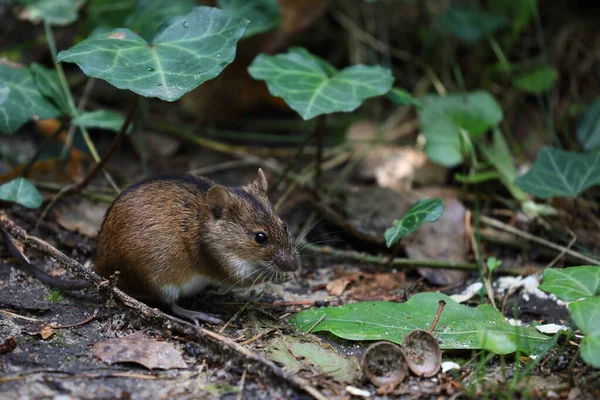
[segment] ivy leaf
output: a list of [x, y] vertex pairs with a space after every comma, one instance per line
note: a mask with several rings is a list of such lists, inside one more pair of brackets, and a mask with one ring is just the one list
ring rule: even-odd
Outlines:
[[76, 21], [78, 16], [78, 9], [83, 6], [85, 0], [32, 0], [28, 1], [20, 1], [25, 6], [24, 10], [20, 13], [19, 17], [33, 22], [37, 22], [43, 20], [51, 25], [66, 26]]
[[514, 38], [527, 26], [537, 10], [537, 0], [490, 0], [489, 5], [494, 13], [504, 15], [510, 19], [510, 27]]
[[130, 29], [138, 34], [147, 41], [151, 41], [164, 22], [170, 18], [187, 15], [193, 10], [196, 4], [196, 0], [137, 0], [134, 9], [125, 21], [125, 27]]
[[548, 92], [554, 84], [558, 76], [558, 72], [554, 68], [548, 67], [540, 67], [535, 70], [526, 74], [520, 76], [514, 79], [513, 84], [518, 88], [527, 93], [538, 95]]
[[35, 78], [37, 86], [42, 94], [48, 98], [53, 100], [54, 102], [59, 108], [64, 115], [71, 115], [71, 111], [67, 97], [60, 84], [57, 72], [46, 68], [36, 63], [33, 63], [30, 68]]
[[14, 68], [6, 65], [0, 64], [0, 84], [4, 87], [1, 91], [5, 97], [4, 101], [0, 106], [0, 132], [8, 134], [12, 134], [28, 121], [34, 119], [44, 119], [51, 118], [61, 115], [57, 108], [47, 100], [38, 89], [33, 75], [29, 69], [25, 68]]
[[577, 129], [577, 137], [584, 149], [588, 151], [595, 150], [600, 150], [600, 98], [598, 98], [587, 106], [581, 116]]
[[455, 93], [444, 96], [434, 95], [427, 95], [420, 98], [422, 106], [418, 111], [418, 117], [421, 129], [427, 141], [425, 149], [428, 158], [434, 162], [447, 167], [453, 167], [463, 162], [463, 132], [471, 139], [476, 139], [483, 135], [486, 131], [498, 125], [503, 119], [503, 111], [491, 94], [486, 91], [476, 91], [468, 93]]
[[[120, 130], [124, 120], [123, 116], [117, 112], [106, 110], [97, 110], [99, 111], [84, 112], [75, 118], [73, 122], [80, 127], [91, 128], [96, 128], [114, 131], [117, 132]], [[128, 131], [132, 128], [130, 124]]]
[[492, 33], [506, 24], [509, 20], [503, 16], [471, 9], [449, 8], [439, 16], [438, 21], [441, 27], [459, 39], [472, 43], [479, 41], [483, 37]]
[[[292, 317], [291, 323], [303, 331], [313, 327], [312, 332], [328, 331], [339, 337], [350, 340], [386, 340], [401, 344], [406, 334], [416, 329], [428, 330], [434, 318], [440, 299], [446, 302], [444, 310], [436, 328], [433, 332], [442, 349], [485, 349], [508, 353], [517, 348], [531, 355], [541, 355], [553, 344], [554, 339], [543, 334], [531, 327], [515, 327], [509, 324], [500, 312], [488, 304], [473, 308], [459, 304], [448, 296], [438, 293], [418, 293], [404, 303], [388, 302], [360, 302], [337, 307], [316, 308], [301, 312]], [[490, 339], [499, 335], [509, 339], [513, 342], [513, 346], [495, 346]], [[321, 322], [312, 327], [321, 318]]]
[[41, 194], [31, 182], [25, 178], [20, 177], [12, 180], [4, 184], [0, 185], [0, 200], [14, 202], [29, 208], [37, 208], [42, 204], [43, 198]]
[[424, 222], [435, 222], [440, 218], [444, 210], [443, 201], [439, 198], [433, 199], [423, 199], [418, 201], [410, 207], [404, 216], [399, 220], [395, 220], [392, 227], [386, 230], [384, 236], [387, 246], [390, 247], [396, 243], [402, 238], [408, 235], [414, 231]]
[[291, 108], [298, 112], [303, 119], [307, 120], [319, 115], [337, 112], [351, 112], [360, 106], [365, 99], [385, 94], [390, 90], [393, 80], [391, 71], [380, 66], [373, 66], [357, 65], [338, 71], [324, 60], [310, 54], [304, 49], [294, 48], [287, 53], [273, 56], [262, 54], [255, 59], [248, 69], [249, 73], [254, 79], [266, 81], [269, 90], [273, 95], [282, 97]]
[[517, 178], [514, 183], [526, 192], [542, 199], [554, 197], [575, 197], [588, 188], [600, 183], [600, 151], [588, 153], [578, 153], [565, 151], [548, 147], [543, 147], [530, 170], [524, 175]]
[[585, 335], [581, 342], [580, 350], [582, 358], [589, 364], [600, 369], [600, 297], [593, 297], [581, 301], [570, 303], [568, 307], [572, 318], [575, 323]]
[[208, 7], [197, 7], [188, 15], [171, 19], [155, 37], [151, 44], [129, 29], [121, 28], [114, 30], [110, 33], [102, 32], [95, 34], [73, 47], [58, 54], [58, 62], [76, 62], [86, 75], [102, 79], [121, 89], [128, 89], [146, 97], [156, 97], [168, 101], [175, 101], [204, 82], [217, 76], [235, 58], [235, 47], [244, 31], [247, 21], [234, 17], [222, 10]]
[[399, 88], [392, 88], [386, 95], [389, 99], [395, 103], [400, 106], [408, 105], [412, 105], [416, 107], [421, 107], [421, 103], [415, 98], [407, 91], [403, 89]]
[[238, 17], [249, 19], [249, 24], [244, 34], [244, 38], [246, 38], [261, 33], [268, 32], [278, 27], [280, 23], [280, 8], [278, 0], [256, 0], [252, 1], [242, 0], [217, 0], [218, 7]]
[[8, 97], [9, 91], [9, 89], [4, 83], [0, 82], [0, 106], [2, 106], [6, 101]]
[[579, 266], [559, 269], [555, 268], [545, 268], [543, 276], [543, 281], [539, 289], [553, 294], [563, 301], [573, 301], [582, 298], [600, 295], [600, 266]]

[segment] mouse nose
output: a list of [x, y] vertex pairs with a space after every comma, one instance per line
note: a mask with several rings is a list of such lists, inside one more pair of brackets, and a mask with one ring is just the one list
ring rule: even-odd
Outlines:
[[298, 269], [301, 263], [300, 258], [298, 252], [294, 250], [290, 251], [285, 251], [281, 250], [277, 251], [273, 257], [274, 262], [281, 270], [285, 271], [292, 272]]

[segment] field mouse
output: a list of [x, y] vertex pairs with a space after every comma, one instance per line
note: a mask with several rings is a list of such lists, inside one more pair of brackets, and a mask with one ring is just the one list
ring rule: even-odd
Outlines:
[[293, 240], [284, 223], [277, 215], [267, 196], [267, 181], [263, 172], [260, 168], [255, 182], [239, 187], [224, 187], [207, 179], [184, 175], [166, 176], [144, 180], [124, 189], [107, 211], [98, 236], [95, 270], [99, 275], [108, 278], [118, 270], [117, 287], [143, 301], [159, 302], [167, 306], [173, 314], [197, 322], [221, 323], [222, 321], [204, 313], [182, 308], [177, 303], [180, 298], [198, 293], [207, 285], [242, 287], [265, 281], [282, 282], [300, 266], [300, 256]]

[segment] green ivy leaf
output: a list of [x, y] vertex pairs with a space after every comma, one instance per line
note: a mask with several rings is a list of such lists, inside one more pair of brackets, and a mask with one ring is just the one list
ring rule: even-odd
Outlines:
[[438, 17], [438, 22], [441, 27], [459, 39], [472, 43], [479, 41], [483, 37], [492, 33], [505, 25], [509, 21], [505, 17], [494, 14], [471, 9], [449, 8]]
[[[114, 131], [117, 132], [120, 130], [124, 120], [123, 116], [117, 112], [106, 110], [97, 110], [99, 111], [84, 112], [75, 118], [73, 122], [80, 127], [91, 128], [96, 128]], [[131, 130], [131, 124], [130, 126], [128, 130]]]
[[581, 342], [580, 350], [582, 358], [589, 364], [600, 369], [600, 297], [593, 297], [581, 301], [570, 303], [568, 307], [572, 318], [575, 323], [585, 335]]
[[504, 15], [509, 19], [513, 36], [514, 37], [520, 33], [529, 23], [534, 15], [537, 8], [537, 0], [490, 0], [490, 9], [496, 14], [500, 14]]
[[217, 76], [235, 57], [235, 47], [244, 31], [247, 21], [234, 17], [222, 10], [208, 7], [197, 7], [189, 15], [182, 17], [175, 17], [158, 33], [150, 44], [129, 29], [117, 29], [109, 33], [103, 32], [95, 34], [73, 47], [58, 54], [58, 62], [76, 62], [86, 75], [102, 79], [121, 89], [128, 89], [146, 97], [156, 97], [168, 101], [175, 101], [204, 82]]
[[581, 116], [577, 129], [577, 138], [585, 150], [589, 151], [596, 150], [600, 150], [600, 98], [598, 98], [587, 106]]
[[43, 119], [52, 118], [61, 114], [42, 94], [37, 86], [33, 75], [29, 69], [25, 68], [15, 68], [5, 65], [0, 64], [0, 82], [5, 88], [1, 90], [5, 99], [0, 106], [0, 132], [8, 134], [12, 134], [28, 121], [32, 119]]
[[524, 175], [517, 178], [515, 184], [525, 191], [539, 198], [546, 199], [552, 197], [575, 197], [588, 188], [600, 183], [600, 151], [589, 153], [578, 153], [565, 151], [548, 147], [543, 147], [530, 170]]
[[427, 141], [425, 151], [430, 160], [447, 167], [453, 167], [464, 161], [462, 132], [466, 133], [471, 139], [476, 139], [483, 135], [486, 131], [498, 125], [503, 120], [503, 111], [491, 94], [486, 91], [476, 91], [468, 93], [455, 93], [444, 96], [434, 95], [426, 95], [420, 98], [422, 106], [418, 111], [418, 117], [421, 129]]
[[0, 82], [0, 106], [2, 106], [6, 101], [8, 99], [9, 89], [4, 83]]
[[266, 81], [269, 90], [272, 94], [283, 98], [289, 106], [300, 114], [303, 119], [307, 120], [319, 115], [337, 112], [351, 112], [360, 106], [365, 99], [385, 94], [390, 90], [394, 78], [389, 70], [380, 66], [373, 66], [357, 65], [338, 71], [324, 60], [312, 55], [303, 49], [294, 48], [286, 54], [280, 54], [273, 56], [262, 54], [255, 59], [248, 69], [251, 76], [255, 79]]
[[78, 9], [83, 6], [86, 0], [31, 0], [27, 1], [21, 1], [25, 8], [20, 14], [20, 18], [35, 22], [43, 20], [52, 25], [56, 25], [63, 26], [68, 25], [76, 21], [78, 17]]
[[48, 98], [53, 100], [54, 102], [59, 108], [64, 115], [71, 115], [71, 109], [66, 95], [60, 84], [57, 72], [46, 68], [36, 63], [33, 63], [30, 68], [35, 78], [37, 86], [42, 94]]
[[396, 243], [402, 238], [408, 235], [414, 231], [424, 222], [435, 222], [440, 218], [444, 210], [443, 201], [439, 198], [433, 199], [423, 199], [418, 201], [410, 207], [404, 216], [399, 220], [395, 220], [392, 227], [387, 229], [384, 234], [387, 246], [390, 247]]
[[558, 76], [558, 72], [554, 68], [548, 67], [540, 67], [535, 70], [526, 74], [521, 75], [513, 80], [513, 84], [518, 88], [530, 94], [539, 95], [548, 92], [554, 84]]
[[0, 200], [14, 202], [29, 208], [37, 208], [42, 204], [43, 198], [41, 194], [31, 182], [25, 178], [20, 177], [12, 180], [4, 184], [0, 185]]
[[261, 33], [268, 32], [278, 27], [280, 23], [280, 8], [278, 0], [256, 0], [252, 1], [242, 0], [217, 0], [218, 7], [239, 17], [248, 19], [250, 21], [244, 35], [245, 38]]
[[386, 95], [389, 99], [395, 103], [400, 106], [408, 105], [412, 105], [416, 107], [421, 107], [421, 103], [415, 98], [407, 91], [403, 89], [399, 88], [392, 88]]
[[164, 22], [170, 18], [179, 17], [189, 14], [194, 8], [196, 4], [196, 0], [137, 0], [133, 11], [125, 21], [125, 27], [137, 33], [148, 42], [152, 40], [159, 30]]
[[[433, 333], [442, 349], [485, 349], [499, 351], [512, 352], [515, 347], [531, 355], [542, 355], [553, 342], [553, 338], [545, 335], [530, 327], [516, 327], [509, 324], [501, 313], [488, 304], [473, 308], [459, 304], [448, 296], [438, 293], [418, 293], [404, 303], [386, 302], [362, 302], [336, 307], [317, 308], [301, 312], [292, 317], [291, 323], [303, 331], [307, 331], [324, 315], [323, 320], [313, 328], [311, 332], [328, 331], [339, 337], [350, 340], [386, 340], [401, 344], [406, 334], [416, 329], [428, 330], [435, 316], [439, 300], [445, 301], [446, 305], [436, 328]], [[512, 340], [515, 346], [492, 346], [487, 339], [494, 335], [504, 335]]]
[[582, 298], [600, 295], [600, 266], [579, 266], [559, 269], [555, 268], [548, 268], [544, 270], [543, 281], [539, 289], [553, 294], [563, 301], [573, 301]]

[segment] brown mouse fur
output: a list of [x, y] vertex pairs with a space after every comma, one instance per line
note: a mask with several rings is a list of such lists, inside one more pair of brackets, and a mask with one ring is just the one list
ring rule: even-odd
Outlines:
[[[246, 286], [267, 280], [283, 281], [289, 271], [294, 271], [300, 264], [299, 255], [285, 225], [277, 215], [267, 196], [267, 181], [261, 169], [253, 183], [237, 188], [227, 188], [205, 179], [182, 175], [155, 178], [136, 183], [123, 191], [108, 210], [98, 237], [96, 272], [106, 278], [119, 271], [117, 286], [134, 297], [158, 301], [169, 305], [174, 313], [187, 318], [212, 322], [219, 321], [204, 314], [182, 309], [175, 304], [180, 297], [195, 294], [208, 284], [235, 286]], [[263, 232], [267, 239], [263, 244], [258, 242], [256, 236]]]

